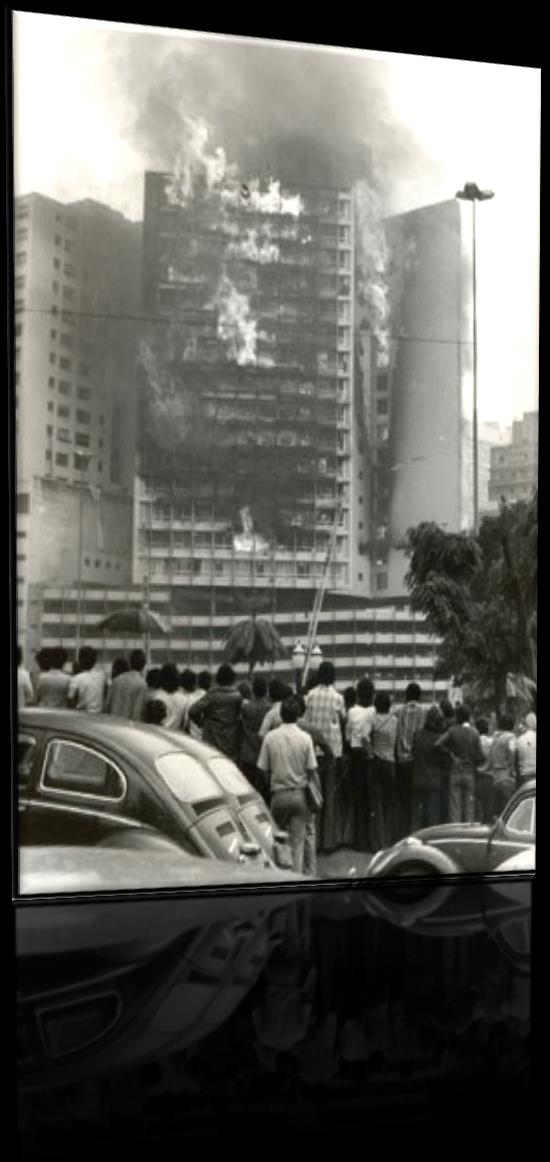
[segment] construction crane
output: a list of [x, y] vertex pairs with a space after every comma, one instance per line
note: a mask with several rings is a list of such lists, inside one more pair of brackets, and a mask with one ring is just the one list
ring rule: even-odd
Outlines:
[[307, 637], [305, 661], [303, 672], [302, 681], [304, 688], [306, 684], [311, 661], [311, 657], [317, 633], [319, 618], [327, 586], [330, 567], [335, 550], [338, 530], [342, 514], [342, 506], [338, 505], [334, 524], [322, 573], [316, 593]]

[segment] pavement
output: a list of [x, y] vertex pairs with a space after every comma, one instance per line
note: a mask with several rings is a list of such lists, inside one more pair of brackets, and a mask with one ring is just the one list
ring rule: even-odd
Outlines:
[[317, 869], [319, 878], [347, 878], [351, 876], [364, 876], [373, 853], [367, 853], [343, 848], [328, 854], [319, 854], [317, 858]]

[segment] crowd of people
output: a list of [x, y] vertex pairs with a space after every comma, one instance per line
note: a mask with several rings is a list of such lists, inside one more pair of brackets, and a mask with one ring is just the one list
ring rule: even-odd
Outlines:
[[289, 833], [294, 869], [315, 875], [317, 851], [330, 852], [343, 847], [370, 854], [421, 828], [448, 822], [493, 822], [520, 783], [536, 776], [536, 716], [532, 712], [519, 722], [504, 714], [495, 724], [482, 717], [473, 722], [469, 707], [444, 701], [439, 704], [424, 705], [420, 687], [414, 681], [407, 686], [404, 704], [393, 708], [389, 692], [378, 690], [367, 676], [339, 693], [333, 664], [325, 660], [310, 676], [305, 690], [296, 690], [278, 678], [255, 674], [251, 682], [239, 681], [231, 665], [223, 663], [214, 677], [208, 671], [179, 670], [172, 661], [148, 669], [144, 652], [139, 648], [113, 662], [109, 679], [91, 646], [83, 646], [73, 667], [62, 647], [37, 652], [38, 673], [29, 676], [19, 661], [18, 692], [20, 705], [31, 703], [49, 707], [69, 707], [92, 714], [104, 713], [184, 732], [217, 748], [235, 763], [270, 806], [275, 822]]

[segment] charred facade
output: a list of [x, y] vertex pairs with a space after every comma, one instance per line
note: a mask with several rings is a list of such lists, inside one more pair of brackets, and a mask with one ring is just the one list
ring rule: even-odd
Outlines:
[[354, 391], [355, 271], [354, 204], [351, 191], [331, 189], [284, 190], [275, 181], [263, 187], [235, 182], [218, 190], [185, 190], [172, 175], [148, 173], [145, 184], [143, 292], [148, 325], [140, 349], [138, 466], [136, 493], [135, 579], [148, 574], [153, 582], [215, 586], [315, 588], [323, 569], [335, 523], [338, 531], [329, 576], [329, 587], [342, 591], [361, 590], [356, 532], [359, 473], [351, 442], [358, 437]]

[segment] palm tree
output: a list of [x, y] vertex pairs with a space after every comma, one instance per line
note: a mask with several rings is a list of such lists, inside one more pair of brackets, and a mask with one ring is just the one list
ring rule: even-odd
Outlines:
[[262, 665], [268, 662], [273, 663], [276, 659], [287, 656], [287, 650], [272, 623], [266, 620], [252, 615], [251, 617], [239, 622], [233, 626], [224, 642], [223, 657], [225, 661], [231, 664], [236, 664], [244, 661], [248, 663], [249, 678], [256, 664]]

